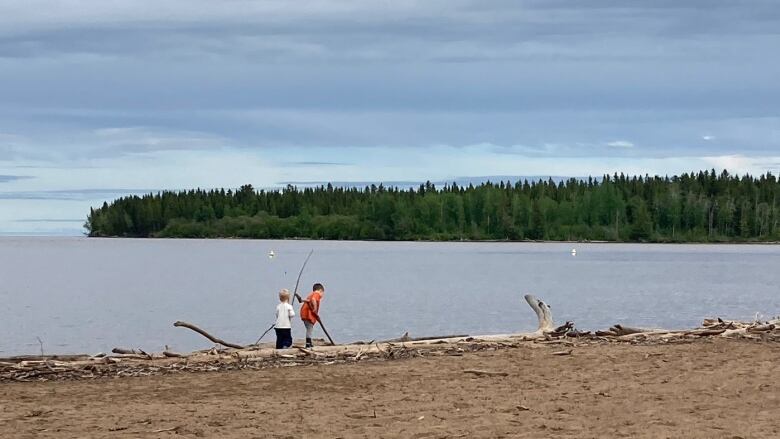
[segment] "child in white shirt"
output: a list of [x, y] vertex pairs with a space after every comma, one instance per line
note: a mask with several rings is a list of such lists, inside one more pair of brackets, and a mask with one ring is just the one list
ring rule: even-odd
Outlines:
[[276, 334], [276, 349], [282, 349], [291, 347], [293, 342], [291, 334], [291, 319], [295, 314], [293, 307], [289, 304], [290, 294], [287, 289], [282, 289], [279, 293], [280, 304], [276, 306], [276, 322], [274, 327]]

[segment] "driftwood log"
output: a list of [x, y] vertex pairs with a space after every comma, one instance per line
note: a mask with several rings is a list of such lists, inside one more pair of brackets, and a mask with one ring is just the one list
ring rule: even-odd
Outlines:
[[524, 297], [526, 301], [531, 307], [536, 314], [538, 319], [538, 327], [536, 332], [541, 335], [547, 332], [553, 332], [555, 329], [553, 322], [552, 314], [549, 306], [544, 302], [527, 293]]
[[434, 340], [444, 339], [459, 338], [464, 338], [470, 336], [467, 334], [461, 334], [445, 335], [437, 336], [415, 337], [410, 337], [409, 332], [405, 332], [401, 337], [379, 341], [378, 343], [398, 343], [419, 341]]
[[213, 336], [207, 332], [200, 328], [194, 325], [187, 322], [180, 321], [176, 321], [172, 326], [179, 327], [184, 327], [192, 330], [200, 334], [216, 344], [220, 344], [229, 347], [237, 349], [244, 349], [244, 346], [232, 343], [227, 342], [223, 340]]

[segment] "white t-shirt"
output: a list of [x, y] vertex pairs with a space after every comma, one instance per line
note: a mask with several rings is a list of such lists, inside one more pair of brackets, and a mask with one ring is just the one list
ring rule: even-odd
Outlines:
[[281, 329], [286, 329], [291, 328], [291, 319], [295, 314], [293, 307], [289, 303], [285, 302], [280, 302], [276, 309], [276, 320], [275, 327]]

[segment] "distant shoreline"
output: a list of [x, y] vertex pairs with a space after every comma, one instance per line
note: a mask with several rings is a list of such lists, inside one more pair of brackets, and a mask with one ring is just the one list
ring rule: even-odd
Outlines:
[[233, 237], [203, 237], [199, 238], [185, 237], [137, 237], [115, 236], [85, 236], [90, 239], [126, 239], [171, 240], [226, 240], [259, 241], [301, 241], [334, 242], [370, 242], [393, 243], [498, 243], [514, 244], [519, 243], [558, 244], [652, 244], [675, 245], [779, 245], [780, 241], [701, 241], [657, 242], [653, 241], [647, 242], [594, 240], [590, 241], [558, 240], [436, 240], [419, 239], [415, 240], [383, 240], [361, 239], [341, 239], [285, 238], [255, 238]]

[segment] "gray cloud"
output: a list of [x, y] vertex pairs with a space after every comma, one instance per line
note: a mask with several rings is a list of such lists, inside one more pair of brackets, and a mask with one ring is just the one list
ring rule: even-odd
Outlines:
[[31, 176], [30, 176], [8, 175], [0, 175], [0, 183], [12, 182], [15, 181], [28, 179], [35, 178]]
[[21, 223], [83, 223], [85, 219], [79, 219], [53, 218], [55, 219], [47, 218], [26, 218], [14, 220], [14, 222]]
[[[0, 82], [4, 83], [0, 130], [18, 133], [13, 145], [4, 147], [0, 136], [0, 160], [102, 158], [160, 151], [216, 150], [221, 148], [348, 147], [428, 147], [435, 145], [495, 144], [497, 152], [536, 156], [655, 157], [735, 153], [767, 155], [780, 148], [777, 124], [780, 117], [780, 61], [773, 55], [780, 43], [780, 6], [774, 1], [733, 2], [721, 0], [666, 1], [457, 0], [417, 2], [315, 1], [302, 6], [280, 1], [240, 1], [172, 0], [163, 5], [149, 0], [79, 3], [41, 0], [0, 4]], [[634, 148], [614, 147], [621, 140], [635, 144]]]
[[353, 166], [355, 163], [341, 162], [317, 161], [295, 161], [291, 162], [284, 162], [283, 165], [300, 166]]
[[159, 192], [158, 190], [138, 189], [71, 189], [67, 190], [50, 190], [28, 191], [12, 191], [0, 192], [0, 200], [60, 200], [67, 201], [104, 199], [108, 201], [124, 196], [131, 195], [142, 195]]

